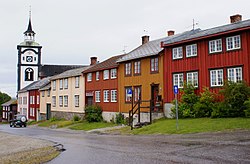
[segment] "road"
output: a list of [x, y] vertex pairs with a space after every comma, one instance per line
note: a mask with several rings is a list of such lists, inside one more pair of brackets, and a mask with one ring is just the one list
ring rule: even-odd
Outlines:
[[52, 141], [56, 143], [63, 144], [66, 151], [62, 152], [57, 158], [49, 162], [49, 164], [60, 164], [69, 163], [73, 164], [78, 163], [95, 164], [100, 163], [105, 164], [130, 163], [137, 164], [141, 163], [145, 164], [178, 163], [250, 163], [250, 131], [223, 132], [180, 135], [160, 135], [140, 136], [130, 135], [132, 136], [90, 134], [90, 133], [78, 131], [74, 131], [65, 129], [54, 130], [43, 128], [32, 127], [24, 128], [11, 128], [6, 125], [0, 125], [0, 131], [17, 135], [28, 136], [35, 138]]

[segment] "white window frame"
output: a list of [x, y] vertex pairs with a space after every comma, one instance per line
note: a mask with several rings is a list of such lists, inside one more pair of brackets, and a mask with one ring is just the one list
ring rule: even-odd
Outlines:
[[182, 46], [180, 47], [176, 47], [172, 49], [172, 58], [175, 59], [179, 59], [183, 58], [183, 50]]
[[64, 89], [68, 89], [68, 78], [65, 78], [64, 81]]
[[54, 92], [56, 89], [56, 80], [55, 80], [51, 83], [53, 83], [52, 87]]
[[178, 88], [183, 88], [184, 84], [184, 74], [182, 73], [177, 73], [173, 74], [173, 82], [174, 86], [178, 86]]
[[42, 98], [43, 97], [45, 96], [45, 91], [41, 91]]
[[59, 82], [59, 89], [62, 90], [63, 88], [63, 79], [60, 79]]
[[41, 96], [37, 95], [37, 103], [35, 104], [39, 105], [40, 103], [40, 97]]
[[64, 107], [68, 107], [68, 95], [64, 95]]
[[117, 102], [117, 90], [111, 90], [111, 102]]
[[95, 102], [101, 102], [100, 98], [101, 94], [100, 96], [100, 91], [95, 91]]
[[134, 74], [141, 74], [141, 61], [135, 61], [134, 64]]
[[51, 89], [47, 90], [47, 97], [50, 97], [50, 94], [51, 90], [49, 90]]
[[195, 72], [189, 72], [186, 74], [187, 80], [187, 84], [190, 84], [194, 86], [194, 87], [198, 87], [199, 80], [198, 79], [198, 72], [197, 71]]
[[227, 51], [238, 49], [242, 48], [241, 47], [241, 40], [240, 35], [236, 35], [236, 36], [227, 37], [226, 40], [226, 45]]
[[109, 90], [104, 90], [103, 93], [103, 102], [109, 102]]
[[198, 52], [197, 51], [197, 44], [193, 44], [191, 45], [187, 45], [186, 48], [186, 57], [190, 57], [197, 56]]
[[223, 69], [216, 69], [214, 70], [210, 70], [210, 86], [213, 87], [223, 86]]
[[141, 86], [135, 86], [134, 89], [134, 101], [138, 101], [140, 96], [142, 96], [141, 93]]
[[111, 79], [113, 79], [117, 78], [117, 69], [115, 68], [113, 69], [111, 69], [111, 74], [110, 72], [111, 76]]
[[125, 63], [125, 76], [131, 76], [132, 66], [130, 61], [129, 63]]
[[52, 107], [56, 107], [56, 96], [52, 96]]
[[75, 79], [75, 88], [79, 88], [80, 84], [80, 76], [76, 76]]
[[79, 103], [80, 97], [79, 95], [76, 95], [74, 96], [75, 100], [75, 107], [79, 107]]
[[213, 53], [222, 52], [222, 39], [215, 39], [217, 40], [213, 40], [209, 41], [209, 53]]
[[234, 68], [228, 68], [227, 71], [228, 81], [231, 81], [237, 83], [237, 82], [241, 82], [243, 78], [242, 77], [242, 67], [236, 67]]
[[87, 82], [91, 82], [92, 80], [92, 73], [88, 73], [87, 76]]
[[109, 79], [109, 70], [104, 70], [103, 73], [103, 80], [105, 80]]
[[63, 107], [63, 96], [59, 96], [59, 107]]
[[96, 81], [99, 81], [100, 79], [100, 72], [98, 70], [96, 73]]
[[159, 58], [157, 57], [153, 58], [151, 58], [151, 62], [150, 65], [151, 63], [150, 67], [150, 71], [153, 72], [158, 72], [159, 70]]

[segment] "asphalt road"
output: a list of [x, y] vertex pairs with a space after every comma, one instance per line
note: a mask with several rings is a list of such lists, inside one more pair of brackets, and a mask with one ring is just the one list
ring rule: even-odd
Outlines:
[[62, 164], [67, 163], [74, 164], [78, 163], [95, 164], [110, 164], [131, 163], [135, 164], [139, 163], [142, 164], [181, 163], [238, 163], [250, 163], [250, 131], [224, 132], [181, 135], [162, 135], [140, 136], [101, 135], [63, 129], [55, 130], [31, 127], [25, 128], [11, 128], [6, 125], [0, 125], [0, 131], [23, 136], [28, 136], [51, 141], [63, 144], [66, 151], [62, 152], [57, 158], [49, 162], [49, 164]]

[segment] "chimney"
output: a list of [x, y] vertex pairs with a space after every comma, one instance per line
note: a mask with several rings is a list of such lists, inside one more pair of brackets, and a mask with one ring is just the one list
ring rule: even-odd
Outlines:
[[175, 34], [175, 32], [176, 31], [170, 30], [168, 31], [167, 32], [167, 36], [171, 36]]
[[97, 64], [97, 57], [92, 57], [90, 58], [91, 62], [90, 65], [94, 65]]
[[242, 21], [242, 15], [238, 14], [230, 16], [230, 19], [231, 23], [235, 23], [241, 21]]
[[149, 42], [149, 36], [145, 35], [146, 36], [142, 36], [142, 44], [144, 44], [148, 42]]

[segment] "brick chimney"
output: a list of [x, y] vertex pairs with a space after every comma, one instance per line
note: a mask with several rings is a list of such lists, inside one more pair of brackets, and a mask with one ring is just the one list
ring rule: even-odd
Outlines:
[[144, 44], [148, 42], [149, 42], [149, 36], [145, 35], [146, 36], [142, 36], [142, 44]]
[[90, 58], [91, 62], [90, 65], [94, 65], [97, 64], [97, 57], [92, 57]]
[[230, 19], [231, 23], [235, 23], [241, 21], [242, 21], [242, 15], [238, 14], [230, 16]]
[[167, 32], [167, 36], [171, 36], [175, 34], [175, 32], [176, 31], [170, 30], [168, 31]]

